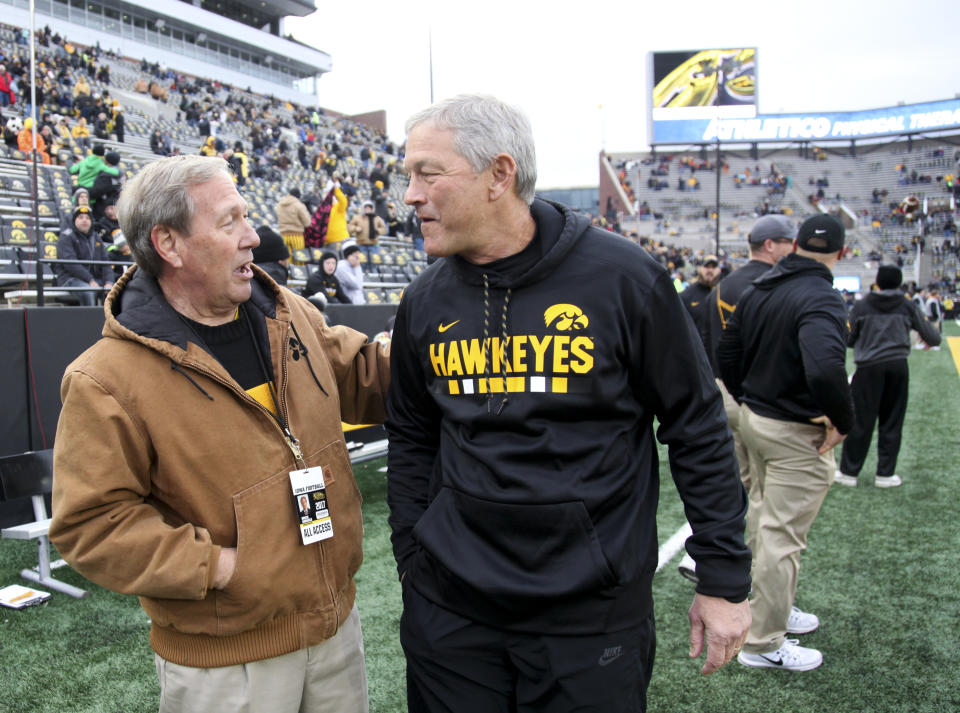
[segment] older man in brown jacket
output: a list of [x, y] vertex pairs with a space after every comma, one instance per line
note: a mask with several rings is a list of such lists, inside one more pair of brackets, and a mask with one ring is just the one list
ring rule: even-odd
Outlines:
[[[67, 367], [61, 390], [63, 402], [54, 451], [55, 467], [51, 539], [68, 562], [86, 577], [116, 592], [137, 594], [152, 623], [150, 638], [161, 687], [160, 713], [223, 710], [281, 713], [320, 709], [348, 713], [368, 711], [363, 645], [353, 577], [362, 560], [360, 499], [340, 423], [381, 423], [389, 377], [388, 357], [364, 335], [344, 327], [327, 327], [320, 312], [305, 300], [268, 279], [252, 262], [258, 236], [246, 219], [246, 207], [223, 159], [181, 155], [153, 162], [126, 186], [119, 203], [120, 221], [137, 260], [107, 297], [103, 338]], [[297, 502], [305, 494], [313, 506], [314, 519], [302, 523]]]

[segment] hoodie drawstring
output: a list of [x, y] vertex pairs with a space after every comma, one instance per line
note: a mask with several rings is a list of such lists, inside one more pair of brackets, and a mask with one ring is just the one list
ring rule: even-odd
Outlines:
[[[485, 272], [483, 276], [484, 292], [484, 343], [486, 347], [484, 351], [484, 375], [487, 386], [487, 413], [491, 414], [492, 388], [491, 383], [490, 354], [493, 348], [489, 327], [490, 315], [489, 286], [488, 277]], [[497, 411], [497, 416], [501, 413], [509, 401], [507, 385], [507, 349], [510, 339], [507, 333], [507, 319], [511, 288], [507, 288], [501, 313], [500, 328], [500, 340], [503, 351], [501, 362], [501, 376], [503, 392], [502, 400]]]
[[197, 389], [206, 397], [213, 402], [214, 398], [207, 392], [183, 369], [174, 361], [171, 358], [171, 369], [181, 374]]

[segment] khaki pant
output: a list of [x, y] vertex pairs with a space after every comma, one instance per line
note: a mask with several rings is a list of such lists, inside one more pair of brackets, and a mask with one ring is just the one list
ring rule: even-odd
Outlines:
[[825, 430], [823, 426], [765, 418], [745, 407], [741, 410], [740, 430], [749, 454], [751, 467], [757, 479], [762, 500], [756, 513], [757, 531], [753, 563], [753, 598], [751, 602], [752, 624], [743, 649], [749, 653], [764, 653], [778, 649], [785, 638], [788, 620], [795, 598], [801, 553], [806, 547], [808, 534], [833, 480], [835, 461], [832, 452], [820, 456], [814, 443], [823, 439]]
[[753, 552], [756, 546], [757, 516], [761, 500], [761, 495], [758, 481], [750, 466], [748, 453], [741, 434], [741, 409], [746, 408], [739, 405], [729, 393], [721, 379], [716, 379], [717, 384], [721, 393], [729, 425], [733, 434], [736, 455], [740, 471], [741, 480], [748, 494], [748, 509], [746, 517], [746, 543]]
[[229, 711], [233, 713], [367, 713], [369, 709], [363, 643], [358, 610], [355, 606], [334, 637], [318, 645], [281, 656], [241, 665], [212, 668], [195, 668], [174, 664], [155, 655], [155, 662], [161, 689], [160, 713], [209, 713], [213, 711]]

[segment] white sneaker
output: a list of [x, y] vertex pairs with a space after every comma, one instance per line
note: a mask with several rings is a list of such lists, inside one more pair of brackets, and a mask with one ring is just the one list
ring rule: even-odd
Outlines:
[[858, 477], [845, 474], [843, 474], [839, 469], [835, 471], [834, 482], [843, 485], [850, 487], [856, 487], [858, 482]]
[[875, 486], [879, 488], [887, 488], [896, 487], [902, 485], [902, 480], [898, 475], [894, 474], [889, 476], [875, 476]]
[[819, 626], [819, 620], [816, 615], [804, 612], [794, 606], [791, 610], [788, 620], [787, 633], [795, 635], [809, 633], [815, 631]]
[[684, 554], [678, 566], [679, 573], [687, 579], [695, 583], [700, 582], [696, 573], [696, 561], [688, 554]]
[[823, 661], [822, 653], [815, 649], [798, 646], [798, 641], [794, 639], [785, 639], [780, 648], [774, 651], [762, 654], [751, 654], [741, 651], [737, 658], [740, 664], [750, 667], [775, 668], [792, 671], [807, 671], [819, 667]]

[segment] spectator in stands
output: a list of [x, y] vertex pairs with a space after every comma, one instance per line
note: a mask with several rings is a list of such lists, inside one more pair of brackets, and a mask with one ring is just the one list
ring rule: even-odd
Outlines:
[[[23, 123], [23, 128], [19, 133], [17, 139], [17, 143], [19, 150], [23, 152], [28, 160], [33, 156], [34, 137], [33, 126], [33, 118], [27, 118]], [[46, 149], [47, 142], [41, 133], [37, 133], [36, 138], [36, 145], [38, 158], [45, 164], [51, 164], [50, 156]]]
[[[58, 258], [62, 260], [81, 260], [108, 261], [105, 245], [93, 229], [93, 216], [90, 207], [80, 205], [73, 209], [73, 226], [61, 232], [58, 241]], [[72, 263], [56, 263], [53, 268], [58, 286], [73, 287], [93, 287], [96, 291], [77, 291], [76, 295], [81, 305], [94, 307], [100, 290], [108, 291], [112, 288], [114, 279], [113, 272], [109, 265], [92, 265]]]
[[107, 125], [108, 121], [107, 114], [101, 110], [97, 115], [93, 125], [95, 137], [102, 140], [109, 140], [109, 134]]
[[843, 253], [845, 232], [842, 224], [833, 216], [818, 214], [804, 221], [798, 232], [795, 251], [779, 261], [741, 296], [732, 319], [721, 336], [716, 358], [727, 391], [744, 406], [740, 415], [740, 430], [762, 492], [753, 565], [752, 625], [738, 660], [745, 666], [807, 671], [822, 665], [823, 657], [818, 650], [797, 645], [797, 640], [785, 638], [789, 632], [806, 633], [819, 627], [818, 617], [794, 609], [801, 553], [806, 547], [809, 531], [832, 483], [836, 466], [833, 451], [853, 426], [854, 416], [845, 368], [847, 310], [833, 285], [832, 269]]
[[115, 281], [121, 277], [132, 261], [132, 253], [128, 242], [120, 230], [114, 237], [113, 242], [107, 246], [108, 259], [117, 261], [113, 264], [114, 277]]
[[23, 121], [18, 117], [11, 117], [6, 122], [4, 126], [3, 139], [8, 148], [17, 150], [18, 146], [19, 133], [23, 128]]
[[343, 189], [338, 172], [334, 172], [331, 179], [324, 188], [324, 195], [330, 199], [329, 216], [326, 233], [324, 239], [324, 244], [331, 249], [337, 250], [342, 242], [350, 237], [346, 216], [349, 200]]
[[[120, 207], [121, 222], [139, 264], [124, 275], [106, 308], [105, 337], [67, 368], [54, 458], [56, 477], [50, 537], [63, 557], [86, 577], [116, 591], [138, 595], [153, 624], [150, 639], [163, 692], [162, 709], [188, 713], [216, 710], [251, 710], [292, 713], [301, 709], [368, 710], [363, 648], [353, 577], [362, 559], [360, 502], [340, 424], [383, 421], [383, 393], [389, 378], [387, 357], [366, 336], [342, 327], [328, 329], [316, 308], [251, 268], [251, 253], [259, 238], [246, 220], [247, 209], [223, 160], [186, 156], [153, 161], [125, 187]], [[328, 502], [331, 528], [327, 533], [301, 533], [286, 471], [309, 469], [304, 483], [316, 484], [322, 464], [325, 486], [314, 491]]]
[[120, 143], [125, 143], [125, 119], [123, 109], [116, 102], [113, 111], [113, 132], [116, 137], [116, 141]]
[[309, 297], [319, 292], [324, 294], [328, 303], [337, 304], [351, 304], [350, 300], [344, 292], [341, 284], [335, 273], [338, 266], [338, 259], [334, 252], [327, 250], [322, 253], [320, 266], [308, 276], [307, 283], [303, 291], [304, 296]]
[[424, 240], [421, 225], [421, 221], [415, 209], [411, 209], [406, 218], [404, 224], [404, 233], [412, 239], [414, 250], [423, 251], [424, 247]]
[[390, 187], [390, 183], [388, 173], [384, 168], [384, 164], [382, 159], [377, 159], [373, 171], [371, 171], [368, 179], [371, 187], [375, 187], [378, 181], [382, 184], [378, 187], [383, 191], [388, 191]]
[[81, 73], [73, 87], [73, 91], [72, 91], [75, 103], [80, 97], [84, 96], [89, 97], [92, 92], [91, 88], [87, 81], [86, 77]]
[[169, 156], [171, 152], [171, 148], [169, 140], [165, 137], [159, 129], [155, 129], [150, 138], [150, 148], [153, 153], [162, 156]]
[[[101, 215], [95, 220], [94, 227], [94, 231], [99, 235], [101, 240], [107, 244], [107, 249], [109, 252], [110, 246], [121, 233], [116, 208], [117, 197], [111, 196], [99, 200], [96, 207], [100, 208]], [[96, 209], [94, 209], [94, 215], [96, 215]]]
[[238, 141], [234, 144], [232, 156], [229, 159], [234, 171], [238, 186], [243, 187], [249, 176], [249, 161], [247, 156], [244, 152], [242, 142]]
[[85, 149], [89, 149], [91, 144], [90, 131], [85, 118], [80, 117], [72, 130], [72, 136], [78, 145]]
[[394, 237], [398, 236], [403, 228], [397, 212], [396, 206], [392, 201], [387, 204], [388, 215], [387, 226], [387, 235]]
[[0, 107], [5, 107], [10, 106], [16, 103], [16, 94], [12, 87], [13, 81], [13, 77], [5, 65], [0, 64]]
[[[110, 151], [104, 155], [105, 168], [98, 172], [89, 191], [89, 198], [94, 210], [94, 215], [97, 220], [103, 215], [103, 201], [109, 199], [116, 203], [119, 197], [122, 186], [122, 175], [119, 170], [120, 156], [118, 152]], [[112, 171], [105, 169], [115, 169], [116, 173]]]
[[268, 274], [277, 284], [286, 286], [288, 279], [288, 268], [291, 254], [282, 236], [267, 225], [261, 225], [256, 231], [260, 239], [260, 244], [253, 251], [254, 263]]
[[291, 187], [284, 196], [282, 196], [275, 207], [278, 229], [291, 252], [305, 248], [304, 231], [311, 223], [311, 217], [305, 205], [301, 200], [301, 193], [298, 187]]
[[360, 260], [361, 253], [360, 249], [355, 243], [350, 243], [342, 249], [343, 258], [338, 263], [335, 274], [341, 285], [344, 293], [351, 304], [365, 304], [366, 300], [363, 287], [364, 281], [364, 275]]
[[903, 483], [896, 469], [908, 399], [910, 331], [915, 329], [925, 343], [936, 347], [941, 341], [941, 334], [925, 318], [915, 303], [907, 299], [901, 289], [902, 273], [895, 265], [881, 265], [876, 276], [877, 289], [855, 304], [849, 316], [850, 330], [848, 345], [853, 347], [856, 367], [851, 384], [856, 423], [843, 445], [839, 468], [835, 474], [835, 482], [854, 487], [869, 450], [875, 424], [879, 421], [875, 486], [883, 488], [896, 487]]
[[81, 161], [73, 163], [69, 168], [69, 172], [77, 176], [76, 185], [91, 189], [95, 183], [98, 176], [102, 171], [114, 176], [119, 176], [119, 169], [115, 166], [110, 166], [104, 161], [105, 149], [103, 144], [99, 143], [94, 146], [92, 153]]
[[364, 201], [362, 208], [363, 212], [354, 216], [348, 226], [349, 233], [354, 237], [368, 261], [372, 261], [373, 255], [379, 253], [378, 237], [387, 233], [387, 226], [380, 216], [376, 215], [373, 201]]
[[[441, 259], [409, 286], [399, 307], [391, 345], [394, 373], [388, 400], [388, 499], [394, 551], [404, 588], [400, 637], [407, 660], [408, 702], [412, 711], [504, 711], [522, 708], [545, 711], [644, 711], [655, 646], [651, 583], [656, 561], [656, 447], [651, 423], [659, 416], [678, 488], [694, 523], [689, 548], [711, 555], [690, 611], [690, 656], [701, 655], [705, 633], [710, 646], [702, 673], [713, 673], [734, 656], [748, 628], [749, 554], [742, 540], [745, 500], [721, 403], [696, 336], [665, 273], [634, 244], [595, 228], [572, 210], [535, 199], [536, 163], [530, 123], [516, 110], [492, 98], [460, 96], [429, 108], [409, 120], [405, 162], [411, 179], [404, 199], [421, 214], [428, 253]], [[580, 342], [584, 351], [549, 348], [545, 358], [506, 345]]]

